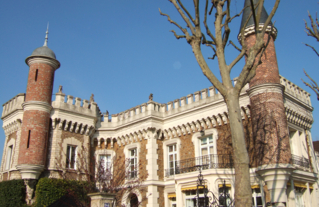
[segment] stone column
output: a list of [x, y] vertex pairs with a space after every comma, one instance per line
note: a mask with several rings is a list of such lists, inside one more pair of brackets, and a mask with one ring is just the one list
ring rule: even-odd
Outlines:
[[[146, 182], [153, 183], [154, 181], [158, 181], [158, 179], [159, 179], [157, 174], [158, 166], [157, 162], [158, 158], [157, 150], [158, 148], [157, 139], [158, 137], [157, 132], [155, 128], [149, 128], [148, 131], [148, 138], [146, 147], [147, 151], [147, 153], [146, 158], [148, 162], [146, 167], [148, 174], [148, 176]], [[147, 194], [149, 194], [147, 207], [159, 207], [158, 202], [158, 200], [157, 200], [159, 196], [157, 188], [157, 185], [150, 184], [149, 186], [148, 184], [148, 190]]]

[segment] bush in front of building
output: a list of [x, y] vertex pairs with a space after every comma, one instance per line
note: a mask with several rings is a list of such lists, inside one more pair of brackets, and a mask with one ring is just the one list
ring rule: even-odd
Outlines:
[[23, 180], [8, 180], [10, 181], [6, 181], [0, 182], [0, 206], [3, 207], [11, 207], [22, 206], [26, 205], [25, 199], [26, 193], [26, 188]]
[[90, 198], [86, 195], [92, 190], [92, 186], [90, 183], [82, 181], [70, 180], [57, 179], [45, 178], [41, 178], [38, 182], [36, 187], [35, 198], [36, 199], [35, 203], [35, 207], [39, 207], [48, 206], [56, 201], [65, 195], [73, 196], [76, 201], [80, 202], [85, 205], [88, 205], [90, 202]]

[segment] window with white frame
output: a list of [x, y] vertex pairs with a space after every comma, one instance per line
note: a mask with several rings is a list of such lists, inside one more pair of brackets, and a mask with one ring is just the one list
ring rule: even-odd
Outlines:
[[137, 148], [133, 148], [135, 149], [130, 149], [129, 152], [129, 178], [136, 178], [137, 176]]
[[107, 155], [100, 155], [100, 164], [103, 169], [105, 172], [110, 170], [111, 168], [111, 164], [112, 160], [111, 159], [111, 155], [109, 154], [105, 154]]
[[198, 164], [202, 165], [204, 168], [205, 166], [211, 168], [212, 163], [215, 161], [216, 164], [217, 160], [217, 157], [215, 157], [214, 152], [215, 144], [212, 136], [207, 136], [209, 137], [206, 137], [199, 139], [200, 145], [199, 143], [200, 151], [200, 155], [201, 157]]
[[203, 189], [200, 189], [198, 193], [199, 199], [197, 200], [197, 192], [198, 191], [194, 190], [185, 191], [185, 201], [186, 207], [197, 207], [197, 202], [199, 207], [203, 207], [208, 206], [208, 204], [209, 200], [207, 196], [205, 200]]
[[71, 169], [76, 169], [76, 155], [77, 147], [73, 145], [67, 145], [66, 163], [66, 168]]
[[10, 169], [11, 161], [13, 146], [12, 144], [11, 146], [9, 146], [7, 150], [6, 163], [6, 168], [4, 169], [9, 170]]
[[260, 188], [256, 188], [252, 189], [252, 197], [253, 207], [262, 207], [263, 205], [262, 198], [262, 194], [260, 190]]
[[177, 153], [176, 144], [171, 145], [167, 146], [168, 150], [168, 163], [169, 173], [170, 175], [174, 175], [178, 169], [177, 162]]

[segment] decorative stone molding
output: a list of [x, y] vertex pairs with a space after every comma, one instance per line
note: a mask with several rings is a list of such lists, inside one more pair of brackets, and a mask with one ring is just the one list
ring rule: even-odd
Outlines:
[[285, 113], [287, 117], [288, 122], [295, 124], [297, 124], [296, 125], [308, 130], [309, 129], [312, 127], [313, 119], [313, 117], [309, 115], [305, 114], [300, 111], [295, 110], [294, 108], [290, 108], [289, 106], [285, 106]]
[[24, 102], [22, 105], [24, 111], [31, 110], [43, 111], [49, 113], [50, 113], [50, 112], [52, 108], [52, 106], [45, 102], [37, 101], [27, 101], [29, 102]]
[[284, 86], [280, 84], [260, 84], [262, 85], [257, 85], [247, 90], [247, 92], [250, 98], [251, 98], [256, 95], [264, 93], [278, 93], [283, 94]]
[[44, 166], [42, 165], [38, 165], [24, 164], [20, 164], [15, 167], [20, 171], [20, 172], [22, 179], [38, 179], [40, 175], [44, 168]]
[[60, 62], [52, 58], [45, 56], [31, 56], [27, 57], [25, 61], [28, 66], [30, 67], [32, 64], [37, 63], [42, 63], [52, 66], [56, 71], [60, 66]]
[[[266, 33], [271, 33], [271, 34], [275, 40], [277, 36], [277, 30], [274, 26], [268, 25], [266, 29]], [[255, 33], [255, 25], [253, 25], [246, 27], [244, 30], [244, 37], [245, 37], [251, 34]], [[265, 24], [261, 23], [260, 22], [258, 30], [261, 31], [263, 29], [264, 25]], [[240, 32], [238, 36], [237, 38], [240, 43], [242, 39], [241, 34]]]
[[3, 126], [4, 131], [6, 136], [8, 136], [14, 132], [19, 131], [17, 130], [21, 129], [21, 125], [22, 123], [21, 119], [18, 119], [10, 123], [5, 125], [6, 126]]

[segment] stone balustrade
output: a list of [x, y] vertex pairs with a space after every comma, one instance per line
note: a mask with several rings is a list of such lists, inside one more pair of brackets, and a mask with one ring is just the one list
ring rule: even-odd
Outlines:
[[285, 93], [288, 94], [289, 94], [294, 97], [308, 105], [311, 106], [310, 95], [309, 93], [302, 89], [301, 88], [290, 81], [282, 76], [280, 76], [280, 82], [284, 87], [285, 85]]
[[2, 118], [3, 118], [16, 110], [21, 109], [21, 110], [23, 109], [22, 105], [24, 102], [25, 98], [25, 94], [24, 93], [20, 93], [8, 101], [4, 104], [3, 103], [3, 107]]

